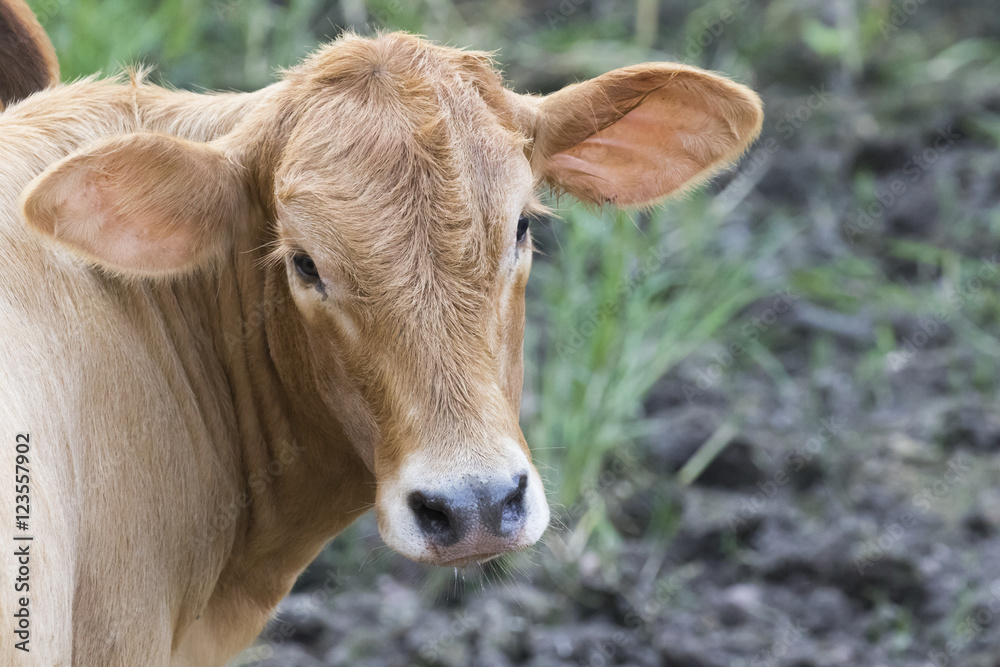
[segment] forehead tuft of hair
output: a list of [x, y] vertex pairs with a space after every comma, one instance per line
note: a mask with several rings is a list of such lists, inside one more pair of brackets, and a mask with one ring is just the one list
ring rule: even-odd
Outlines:
[[472, 87], [495, 114], [505, 128], [519, 134], [524, 130], [516, 109], [511, 103], [495, 61], [490, 53], [440, 46], [414, 35], [399, 32], [381, 33], [368, 39], [351, 32], [345, 32], [339, 38], [315, 52], [295, 67], [284, 72], [285, 79], [294, 85], [300, 95], [310, 97], [332, 90], [353, 93], [370, 102], [404, 106], [411, 114], [425, 105], [434, 105], [436, 96], [460, 82]]

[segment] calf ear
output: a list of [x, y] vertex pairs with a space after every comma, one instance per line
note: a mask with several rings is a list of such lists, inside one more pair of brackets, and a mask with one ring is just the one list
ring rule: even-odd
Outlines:
[[132, 276], [160, 276], [187, 271], [222, 253], [249, 215], [249, 193], [241, 169], [216, 147], [159, 134], [141, 133], [104, 139], [71, 155], [47, 169], [32, 182], [22, 196], [22, 208], [25, 219], [32, 226], [113, 271]]
[[535, 173], [555, 188], [564, 190], [587, 202], [626, 205], [643, 205], [698, 184], [739, 157], [759, 134], [763, 118], [760, 98], [748, 88], [706, 71], [678, 64], [654, 63], [623, 68], [551, 94], [538, 102], [532, 163]]

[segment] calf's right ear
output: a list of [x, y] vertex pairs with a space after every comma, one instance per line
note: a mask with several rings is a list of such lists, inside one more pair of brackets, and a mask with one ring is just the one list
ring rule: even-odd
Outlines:
[[27, 224], [116, 273], [138, 277], [171, 275], [195, 268], [224, 252], [249, 216], [251, 203], [242, 169], [216, 146], [153, 133], [138, 133], [101, 140], [61, 160], [34, 179], [20, 199]]

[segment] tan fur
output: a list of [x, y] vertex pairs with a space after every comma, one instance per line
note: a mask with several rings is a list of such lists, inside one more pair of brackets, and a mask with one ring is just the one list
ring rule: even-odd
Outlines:
[[[32, 433], [33, 665], [220, 665], [252, 641], [292, 583], [328, 540], [374, 504], [386, 543], [416, 559], [441, 563], [530, 546], [548, 520], [543, 494], [532, 508], [528, 533], [507, 541], [474, 539], [447, 552], [423, 547], [399, 518], [409, 484], [510, 472], [531, 456], [518, 426], [524, 322], [524, 289], [530, 267], [531, 242], [514, 243], [518, 215], [538, 208], [533, 187], [544, 179], [595, 202], [615, 198], [591, 181], [568, 175], [550, 160], [598, 132], [647, 103], [678, 109], [655, 92], [669, 90], [660, 65], [640, 66], [623, 78], [656, 83], [584, 89], [589, 107], [576, 109], [579, 92], [536, 99], [506, 92], [488, 56], [439, 47], [403, 34], [367, 39], [348, 35], [319, 51], [266, 90], [243, 95], [201, 95], [163, 90], [140, 80], [83, 81], [40, 92], [0, 116], [0, 340], [0, 424], [4, 424], [2, 466], [11, 471], [14, 433]], [[756, 98], [740, 87], [694, 70], [677, 95], [693, 95], [694, 119], [679, 126], [711, 136], [681, 140], [693, 166], [674, 171], [699, 177], [745, 148], [760, 125]], [[291, 259], [305, 251], [316, 261], [323, 288], [300, 280]], [[682, 178], [670, 177], [655, 191], [631, 187], [629, 200], [657, 199]], [[0, 634], [0, 660], [22, 659], [7, 631]], [[0, 494], [0, 516], [12, 517], [11, 494]], [[0, 588], [0, 609], [13, 608], [12, 591]], [[619, 141], [642, 141], [631, 127]], [[9, 520], [0, 535], [10, 545]]]

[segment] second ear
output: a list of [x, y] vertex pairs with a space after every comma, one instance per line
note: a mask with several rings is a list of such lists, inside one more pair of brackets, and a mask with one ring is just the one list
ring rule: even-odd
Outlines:
[[155, 133], [136, 133], [101, 140], [65, 158], [38, 176], [22, 195], [22, 210], [29, 225], [114, 272], [140, 276], [172, 274], [192, 269], [229, 244], [238, 225], [244, 224], [249, 203], [239, 169], [216, 147]]

